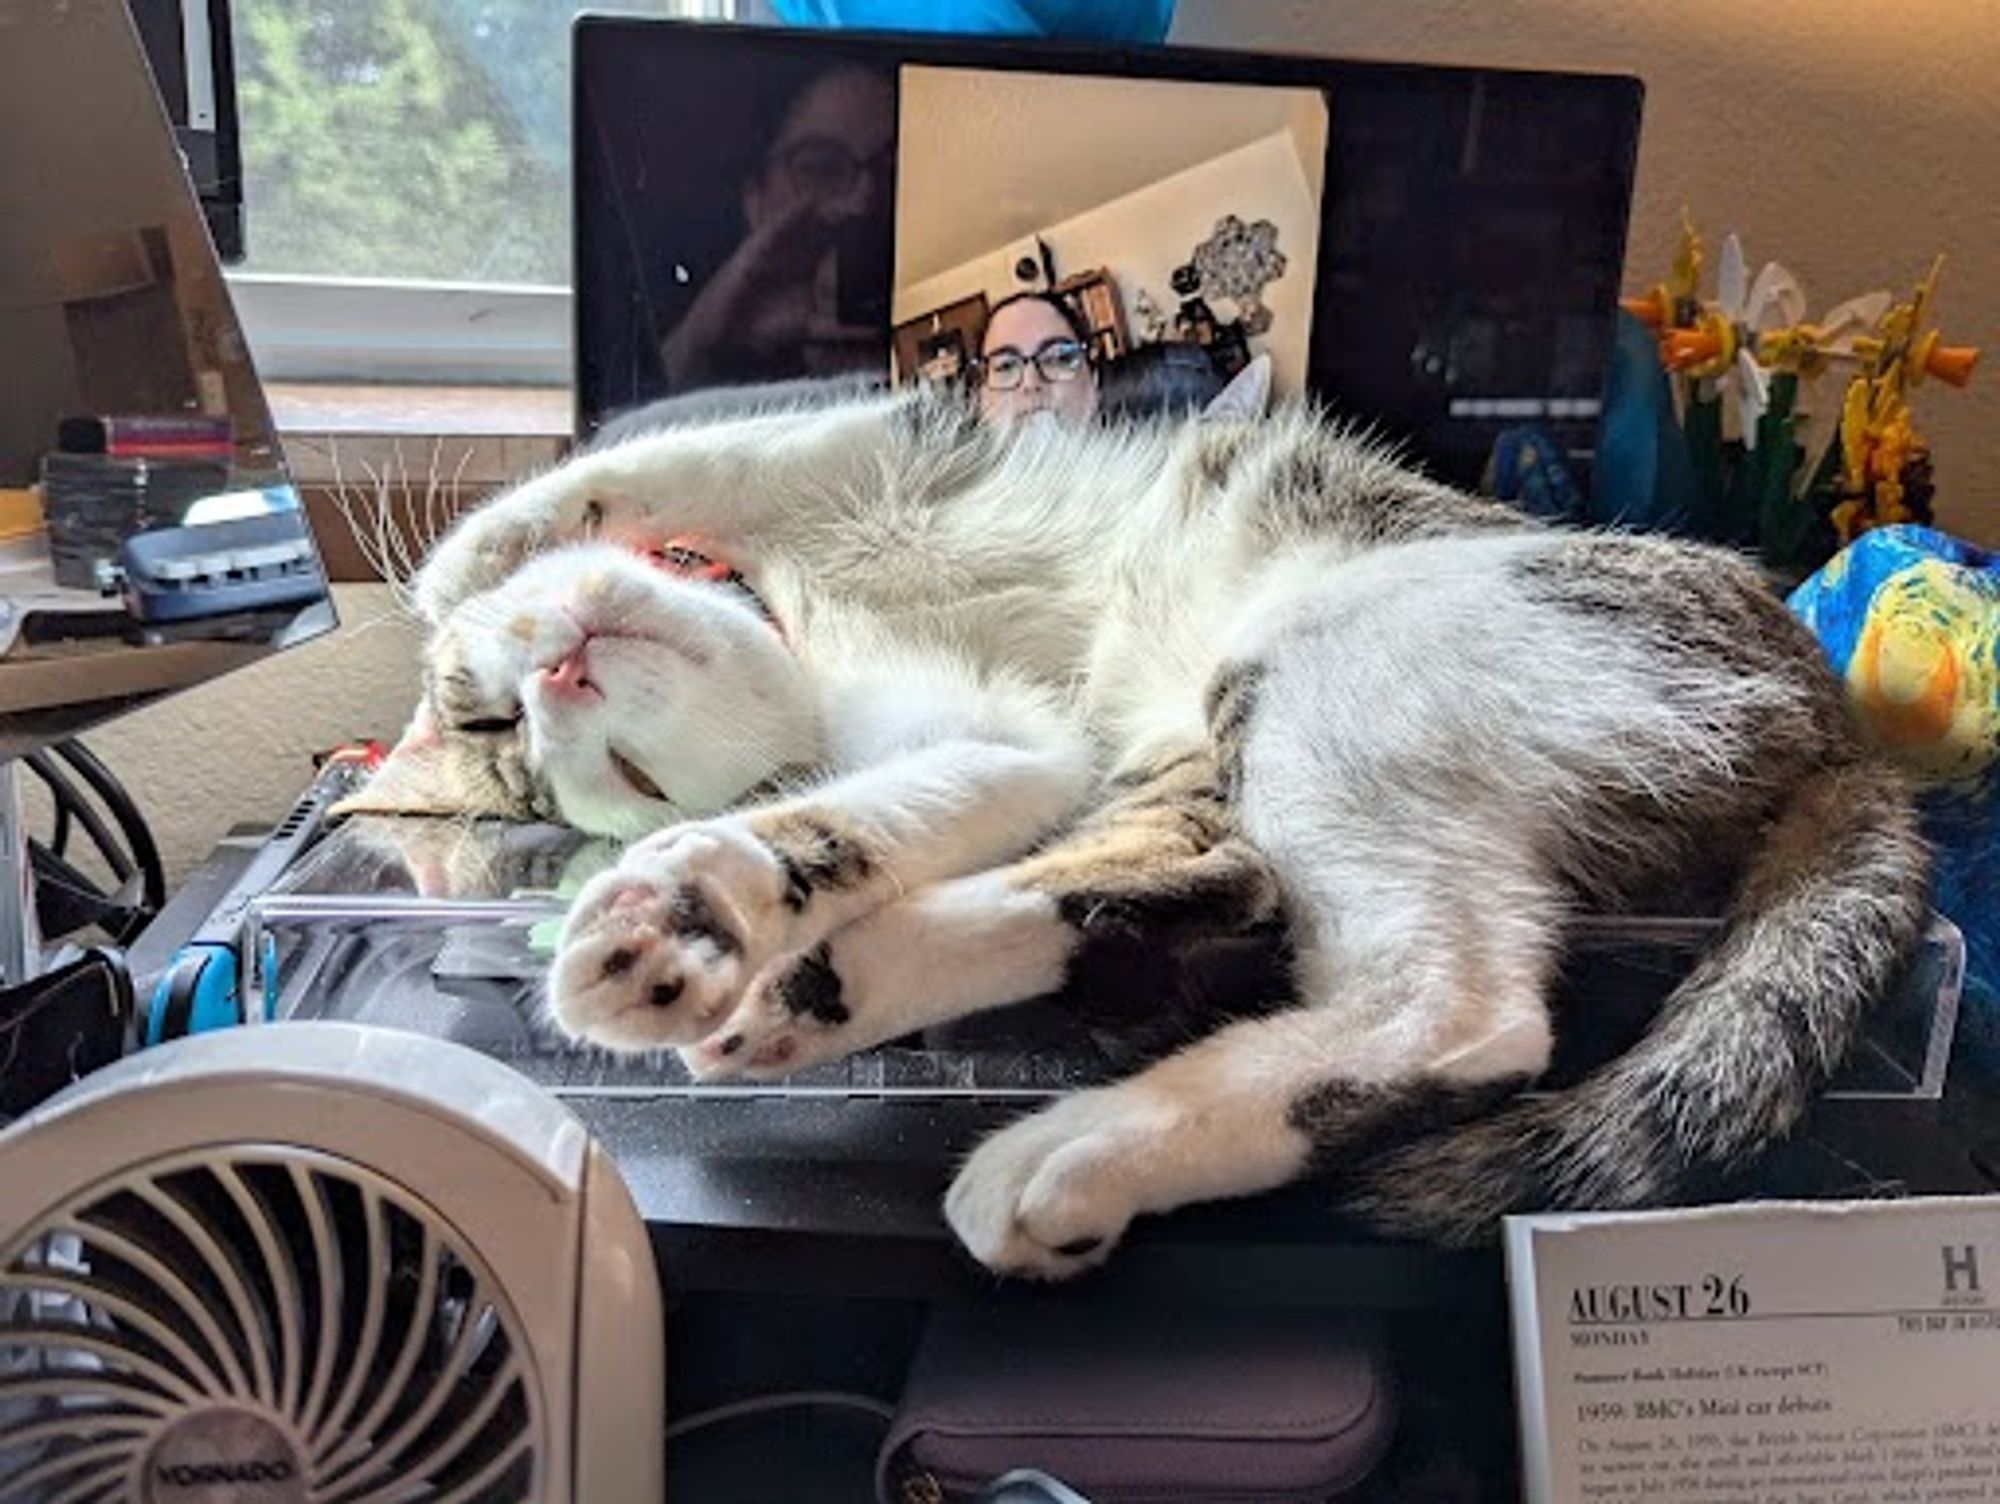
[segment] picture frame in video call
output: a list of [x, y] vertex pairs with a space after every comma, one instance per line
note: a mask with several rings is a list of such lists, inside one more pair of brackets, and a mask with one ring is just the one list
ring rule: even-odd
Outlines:
[[6, 0], [0, 43], [0, 156], [0, 492], [0, 763], [334, 628], [336, 617], [310, 527], [291, 479], [185, 163], [124, 0]]
[[575, 260], [578, 436], [655, 399], [720, 387], [849, 373], [895, 381], [976, 382], [987, 316], [1003, 299], [1028, 291], [1060, 297], [1085, 339], [1105, 410], [1197, 409], [1250, 379], [1275, 400], [1308, 393], [1398, 439], [1440, 476], [1474, 483], [1502, 429], [1532, 422], [1587, 472], [1613, 332], [1643, 91], [1633, 77], [1400, 65], [1171, 48], [1126, 50], [956, 37], [884, 36], [586, 16], [575, 27]]

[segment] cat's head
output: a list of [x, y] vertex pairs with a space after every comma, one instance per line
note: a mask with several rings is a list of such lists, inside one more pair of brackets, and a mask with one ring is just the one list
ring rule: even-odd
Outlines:
[[539, 553], [491, 588], [457, 601], [437, 619], [426, 646], [425, 695], [410, 728], [370, 783], [344, 806], [351, 812], [494, 815], [512, 819], [555, 819], [596, 834], [628, 837], [725, 808], [784, 769], [813, 762], [819, 734], [805, 673], [751, 584], [683, 547], [646, 549], [607, 542], [582, 542]]

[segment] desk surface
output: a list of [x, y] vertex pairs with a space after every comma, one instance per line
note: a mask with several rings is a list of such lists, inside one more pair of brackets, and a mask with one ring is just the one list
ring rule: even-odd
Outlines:
[[[807, 1292], [976, 1299], [995, 1283], [954, 1247], [937, 1209], [953, 1168], [980, 1135], [1010, 1115], [971, 1104], [622, 1098], [574, 1100], [569, 1104], [611, 1150], [651, 1228], [669, 1287], [682, 1290], [781, 1288]], [[1306, 1184], [1247, 1200], [1140, 1220], [1110, 1264], [1081, 1283], [1095, 1297], [1396, 1309], [1498, 1301], [1501, 1287], [1497, 1249], [1456, 1251], [1382, 1242], [1339, 1218], [1326, 1185]], [[1990, 1193], [2000, 1188], [1992, 1152], [2000, 1121], [1991, 1098], [1962, 1091], [1943, 1103], [1825, 1102], [1800, 1134], [1715, 1194], [1813, 1198]]]

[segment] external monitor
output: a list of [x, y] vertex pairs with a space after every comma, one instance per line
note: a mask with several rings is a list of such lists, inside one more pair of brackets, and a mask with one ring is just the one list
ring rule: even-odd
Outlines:
[[705, 388], [856, 371], [889, 381], [965, 381], [990, 310], [1015, 292], [1050, 291], [1070, 305], [1112, 405], [1204, 401], [1255, 361], [1278, 397], [1309, 393], [1403, 441], [1439, 474], [1473, 482], [1503, 427], [1534, 422], [1587, 471], [1621, 271], [1641, 94], [1633, 78], [1363, 63], [1169, 48], [1128, 50], [944, 37], [891, 37], [586, 17], [575, 34], [578, 425], [582, 434], [651, 399]]

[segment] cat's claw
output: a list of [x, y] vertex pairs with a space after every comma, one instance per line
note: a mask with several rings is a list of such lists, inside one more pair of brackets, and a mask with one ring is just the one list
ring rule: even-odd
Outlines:
[[556, 1023], [572, 1036], [622, 1052], [690, 1045], [711, 1035], [738, 1004], [745, 984], [783, 943], [785, 872], [774, 854], [756, 837], [723, 822], [707, 822], [666, 831], [631, 848], [615, 867], [583, 887], [567, 917], [550, 975], [549, 998]]
[[961, 1169], [945, 1198], [945, 1215], [957, 1238], [974, 1258], [996, 1273], [1048, 1281], [1068, 1279], [1106, 1260], [1137, 1211], [1129, 1169], [1131, 1157], [1142, 1153], [1147, 1126], [1115, 1087], [1078, 1093], [1012, 1125], [982, 1142]]

